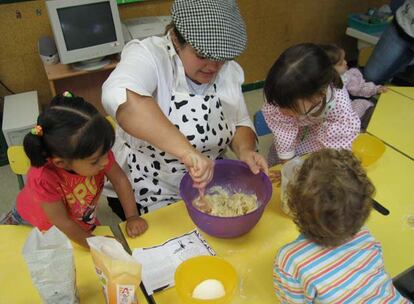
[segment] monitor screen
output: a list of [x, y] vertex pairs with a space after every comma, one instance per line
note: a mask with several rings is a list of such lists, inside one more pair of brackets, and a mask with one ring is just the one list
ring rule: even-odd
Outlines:
[[116, 0], [47, 0], [46, 4], [48, 11], [49, 17], [61, 63], [66, 64], [72, 63], [74, 64], [101, 61], [105, 56], [121, 52], [124, 42], [121, 23]]
[[68, 51], [116, 41], [116, 36], [110, 4], [109, 2], [99, 2], [101, 3], [96, 3], [57, 9], [57, 12], [66, 46]]

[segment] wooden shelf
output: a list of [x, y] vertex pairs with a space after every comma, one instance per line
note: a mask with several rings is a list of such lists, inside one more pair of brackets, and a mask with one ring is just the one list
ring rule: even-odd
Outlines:
[[102, 71], [109, 70], [113, 70], [116, 66], [118, 62], [117, 60], [111, 58], [111, 62], [100, 69], [95, 70], [91, 71], [83, 70], [77, 70], [72, 68], [71, 65], [66, 64], [44, 65], [44, 66], [48, 80], [50, 81], [62, 79], [88, 74], [93, 74]]
[[90, 71], [73, 69], [71, 65], [67, 64], [43, 65], [48, 79], [52, 96], [65, 91], [72, 91], [75, 95], [83, 97], [86, 100], [91, 103], [104, 115], [106, 114], [101, 101], [102, 85], [119, 62], [115, 57], [111, 59], [110, 63], [99, 69]]

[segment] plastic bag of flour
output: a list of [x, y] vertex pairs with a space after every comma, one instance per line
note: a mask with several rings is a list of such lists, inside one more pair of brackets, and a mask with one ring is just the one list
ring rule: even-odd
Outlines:
[[73, 248], [67, 236], [53, 225], [49, 230], [44, 233], [40, 232], [38, 228], [34, 228], [28, 237], [22, 251], [25, 260], [30, 272], [33, 284], [36, 286], [44, 303], [57, 303], [68, 304], [79, 303], [76, 286], [76, 275], [73, 254]]
[[113, 238], [100, 236], [87, 238], [96, 272], [101, 281], [107, 304], [136, 304], [137, 300], [136, 293], [139, 287], [141, 280], [141, 264], [134, 259], [127, 253], [119, 242]]

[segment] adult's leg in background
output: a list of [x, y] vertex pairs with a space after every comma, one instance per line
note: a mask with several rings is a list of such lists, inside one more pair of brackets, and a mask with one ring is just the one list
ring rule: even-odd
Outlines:
[[412, 49], [413, 45], [409, 40], [404, 39], [398, 31], [395, 24], [391, 23], [386, 30], [385, 30], [377, 44], [364, 69], [364, 77], [367, 81], [371, 81], [377, 84], [382, 84], [391, 78], [397, 73], [404, 69], [414, 58], [414, 53]]

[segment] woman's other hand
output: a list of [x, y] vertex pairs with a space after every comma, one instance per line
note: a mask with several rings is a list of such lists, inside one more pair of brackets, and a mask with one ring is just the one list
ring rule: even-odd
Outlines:
[[268, 165], [266, 159], [256, 151], [256, 135], [250, 127], [242, 126], [238, 126], [236, 130], [235, 134], [231, 143], [231, 148], [238, 158], [240, 160], [246, 163], [254, 174], [257, 174], [261, 171], [268, 175]]
[[126, 229], [128, 236], [133, 238], [142, 234], [147, 230], [148, 226], [148, 225], [145, 219], [144, 219], [138, 215], [129, 218], [127, 218]]
[[275, 185], [280, 186], [281, 180], [281, 173], [280, 169], [271, 169], [269, 172], [269, 178], [272, 184], [277, 184]]
[[268, 175], [268, 165], [266, 159], [260, 154], [259, 153], [252, 150], [246, 150], [248, 151], [244, 151], [239, 154], [239, 159], [244, 162], [249, 166], [251, 170], [254, 174], [258, 174], [261, 171]]
[[181, 160], [188, 169], [191, 177], [193, 181], [193, 187], [201, 189], [204, 189], [207, 185], [212, 179], [214, 170], [214, 162], [205, 156], [195, 150], [193, 150], [185, 155]]

